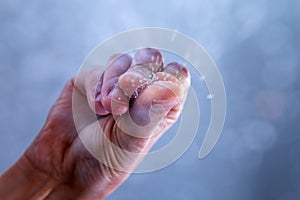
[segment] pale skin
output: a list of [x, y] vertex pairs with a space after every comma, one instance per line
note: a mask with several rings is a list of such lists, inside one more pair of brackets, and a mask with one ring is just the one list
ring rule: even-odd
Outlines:
[[[105, 69], [96, 67], [84, 71], [67, 83], [51, 109], [43, 127], [32, 143], [18, 161], [0, 177], [0, 199], [103, 199], [113, 192], [119, 185], [123, 183], [155, 142], [178, 118], [189, 88], [190, 78], [188, 71], [184, 66], [178, 63], [170, 63], [164, 67], [162, 55], [158, 50], [147, 48], [138, 51], [133, 58], [127, 55], [115, 55], [110, 58]], [[74, 112], [80, 113], [77, 120], [74, 124]], [[153, 105], [158, 106], [159, 110], [150, 110]], [[94, 157], [94, 153], [101, 157], [102, 161]], [[111, 146], [115, 146], [123, 152], [119, 152]], [[91, 146], [91, 149], [87, 150], [84, 146]], [[132, 122], [128, 121], [128, 117], [132, 118]]]

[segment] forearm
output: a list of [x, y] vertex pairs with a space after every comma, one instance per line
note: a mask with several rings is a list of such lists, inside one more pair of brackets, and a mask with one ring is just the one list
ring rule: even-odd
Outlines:
[[23, 155], [11, 168], [1, 175], [0, 180], [0, 199], [3, 200], [10, 199], [8, 200], [21, 199], [44, 199], [53, 189], [56, 185], [56, 182], [50, 177], [44, 173], [40, 171], [36, 170], [30, 161]]

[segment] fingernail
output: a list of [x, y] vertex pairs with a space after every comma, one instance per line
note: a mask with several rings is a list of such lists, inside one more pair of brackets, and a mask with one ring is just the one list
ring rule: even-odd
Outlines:
[[[126, 67], [126, 68], [130, 65], [132, 60], [131, 56], [130, 56], [126, 54], [118, 54], [118, 55], [114, 57], [108, 62], [107, 67], [108, 69], [110, 66], [114, 66], [114, 68]], [[129, 63], [126, 65], [124, 65], [124, 63]]]
[[163, 59], [162, 55], [160, 51], [152, 48], [143, 48], [145, 49], [138, 50], [135, 55], [134, 58], [134, 65], [149, 65], [148, 67], [152, 68], [154, 72], [162, 70], [163, 66]]
[[165, 68], [164, 71], [173, 75], [176, 77], [181, 78], [179, 77], [186, 78], [189, 76], [189, 73], [187, 69], [184, 65], [181, 64], [176, 62], [171, 62], [173, 63], [169, 63]]

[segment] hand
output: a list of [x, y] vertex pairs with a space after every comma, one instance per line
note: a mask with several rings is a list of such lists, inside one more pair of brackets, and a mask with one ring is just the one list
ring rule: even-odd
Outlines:
[[[155, 142], [178, 118], [188, 91], [190, 80], [189, 73], [183, 65], [176, 63], [170, 63], [164, 68], [162, 54], [157, 50], [148, 48], [137, 51], [133, 59], [129, 55], [121, 54], [112, 56], [108, 62], [104, 72], [98, 67], [85, 70], [67, 83], [60, 96], [53, 106], [48, 116], [46, 123], [39, 134], [12, 170], [20, 170], [28, 180], [33, 180], [32, 176], [37, 176], [48, 183], [46, 189], [32, 196], [37, 198], [50, 199], [72, 199], [76, 198], [89, 199], [104, 198], [119, 186], [130, 174]], [[0, 184], [5, 177], [10, 177], [4, 175], [0, 180]]]

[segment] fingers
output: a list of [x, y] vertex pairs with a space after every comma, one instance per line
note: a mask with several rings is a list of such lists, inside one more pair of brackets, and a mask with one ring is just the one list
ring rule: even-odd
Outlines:
[[170, 63], [165, 67], [163, 71], [168, 73], [172, 75], [180, 80], [184, 79], [188, 79], [189, 77], [189, 73], [186, 67], [183, 65], [179, 63], [175, 62], [172, 62]]
[[95, 92], [97, 87], [102, 84], [101, 80], [101, 84], [98, 82], [104, 70], [100, 67], [92, 67], [94, 68], [89, 68], [81, 71], [77, 74], [74, 80], [74, 94], [77, 94], [76, 97], [72, 97], [75, 98], [81, 96], [85, 97], [88, 103], [89, 107], [93, 112], [93, 113], [97, 113], [96, 111], [98, 105], [95, 105]]
[[[106, 115], [110, 113], [121, 114], [128, 110], [128, 99], [118, 87], [117, 81], [119, 76], [127, 70], [130, 66], [132, 58], [129, 55], [115, 54], [108, 60], [105, 72], [103, 68], [99, 67], [95, 67], [86, 69], [79, 72], [76, 77], [75, 82], [75, 88], [82, 94], [80, 95], [86, 96], [87, 101], [90, 108], [93, 112], [99, 115]], [[112, 107], [114, 108], [112, 111]]]
[[[186, 96], [187, 90], [189, 86], [188, 84], [189, 78], [189, 74], [185, 66], [178, 63], [171, 63], [161, 72], [156, 73], [154, 80], [151, 85], [142, 91], [134, 102], [133, 106], [130, 110], [130, 113], [133, 119], [138, 125], [145, 126], [151, 123], [155, 123], [161, 117], [165, 117], [169, 112], [173, 108], [182, 104]], [[152, 114], [156, 113], [156, 117]], [[151, 120], [151, 113], [153, 118]]]
[[133, 93], [147, 85], [153, 77], [153, 73], [162, 70], [163, 62], [162, 56], [159, 50], [149, 48], [145, 48], [147, 49], [142, 49], [137, 52], [134, 57], [134, 61], [132, 63], [132, 59], [129, 55], [121, 54], [117, 54], [112, 56], [109, 60], [106, 68], [104, 73], [101, 77], [97, 84], [95, 98], [95, 110], [97, 114], [101, 115], [105, 115], [111, 113], [117, 115], [121, 115], [128, 111], [129, 105], [129, 99], [133, 94]]
[[190, 75], [188, 71], [187, 67], [182, 64], [175, 62], [171, 62], [163, 69], [163, 73], [164, 72], [176, 78], [179, 82], [178, 84], [181, 84], [181, 86], [183, 90], [184, 94], [184, 99], [187, 94], [187, 92], [190, 86]]
[[134, 59], [133, 66], [142, 65], [146, 66], [152, 70], [154, 72], [156, 72], [162, 70], [163, 66], [163, 59], [162, 55], [160, 51], [152, 48], [145, 48], [137, 51], [134, 57]]
[[132, 59], [129, 55], [121, 54], [112, 56], [108, 62], [105, 73], [100, 79], [96, 89], [95, 102], [96, 106], [96, 110], [97, 114], [106, 114], [110, 113], [119, 115], [124, 113], [128, 110], [128, 106], [129, 98], [124, 95], [123, 91], [119, 88], [118, 83], [119, 76], [123, 74], [130, 67]]
[[127, 96], [131, 97], [134, 93], [140, 89], [142, 89], [148, 85], [149, 84], [150, 84], [156, 72], [161, 71], [163, 68], [163, 61], [162, 54], [158, 50], [150, 48], [146, 48], [140, 50], [136, 52], [132, 65], [127, 72], [120, 76], [119, 81], [119, 86], [124, 92]]
[[[130, 108], [128, 113], [118, 118], [117, 122], [119, 127], [123, 132], [133, 136], [145, 138], [157, 133], [152, 131], [155, 129], [164, 128], [160, 123], [164, 120], [167, 121], [169, 125], [176, 121], [177, 117], [179, 116], [182, 105], [186, 97], [190, 81], [190, 77], [186, 67], [178, 63], [170, 63], [167, 67], [161, 71], [154, 73], [152, 79], [148, 78], [148, 83], [145, 87], [142, 83], [135, 87], [132, 87], [131, 90], [134, 91], [130, 101]], [[130, 84], [128, 80], [132, 80], [141, 79], [141, 77], [145, 77], [142, 72], [148, 70], [148, 66], [143, 66], [147, 69], [137, 68], [130, 69], [119, 78], [119, 82], [120, 88], [124, 89], [126, 94], [130, 96], [131, 93], [126, 93], [126, 89], [130, 88]], [[130, 77], [130, 79], [124, 79], [124, 77]]]
[[[135, 102], [136, 105], [131, 112], [130, 112], [135, 120], [139, 121], [141, 125], [146, 123], [150, 119], [144, 119], [140, 117], [144, 111], [146, 113], [150, 106], [150, 101], [157, 100], [161, 97], [161, 101], [170, 101], [170, 98], [174, 100], [174, 95], [183, 99], [189, 87], [189, 74], [186, 68], [182, 65], [178, 63], [170, 63], [163, 69], [163, 60], [161, 52], [155, 49], [149, 48], [138, 50], [136, 53], [133, 60], [129, 55], [121, 54], [114, 55], [109, 59], [104, 73], [99, 69], [93, 69], [83, 72], [76, 80], [78, 87], [87, 98], [90, 108], [97, 114], [102, 115], [106, 115], [110, 113], [117, 115], [121, 115], [127, 112], [133, 101], [130, 104], [130, 99], [140, 97]], [[147, 105], [143, 111], [141, 102], [144, 97], [149, 96], [142, 105]], [[163, 99], [164, 94], [168, 94], [168, 98]], [[151, 93], [158, 95], [150, 97]], [[165, 103], [164, 108], [170, 107]], [[169, 94], [171, 90], [173, 94]]]
[[135, 67], [129, 70], [121, 76], [120, 77], [118, 81], [120, 87], [128, 97], [130, 97], [140, 88], [142, 88], [146, 86], [150, 83], [153, 76], [153, 74], [150, 69], [143, 66], [135, 66]]
[[155, 82], [149, 86], [144, 90], [142, 91], [134, 102], [132, 107], [129, 112], [133, 120], [137, 125], [142, 127], [149, 126], [153, 127], [157, 125], [157, 123], [165, 117], [172, 107], [180, 103], [175, 91], [179, 89], [167, 84], [162, 84], [158, 82]]

